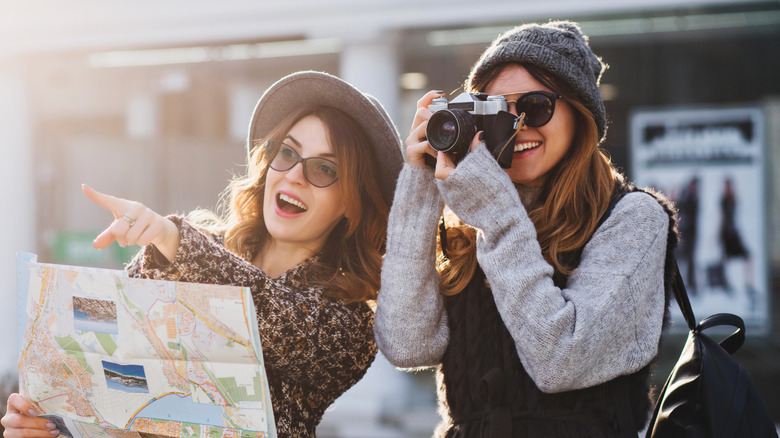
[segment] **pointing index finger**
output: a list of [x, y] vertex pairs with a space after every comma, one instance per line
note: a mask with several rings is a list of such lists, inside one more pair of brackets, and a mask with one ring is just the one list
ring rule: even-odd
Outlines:
[[99, 206], [109, 210], [117, 216], [122, 210], [124, 206], [123, 199], [99, 192], [84, 184], [82, 184], [82, 191], [88, 199]]

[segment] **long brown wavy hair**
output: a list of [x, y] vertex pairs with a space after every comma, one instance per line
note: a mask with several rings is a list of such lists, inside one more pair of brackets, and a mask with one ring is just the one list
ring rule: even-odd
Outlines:
[[305, 272], [307, 282], [323, 286], [327, 297], [357, 302], [375, 299], [379, 288], [381, 263], [385, 240], [389, 208], [382, 197], [376, 162], [369, 140], [363, 131], [348, 115], [334, 108], [319, 106], [305, 106], [289, 116], [265, 138], [256, 140], [249, 158], [247, 174], [233, 179], [222, 196], [222, 216], [205, 214], [201, 211], [189, 216], [211, 232], [224, 235], [226, 248], [251, 261], [267, 240], [268, 233], [263, 217], [264, 192], [270, 160], [262, 146], [267, 141], [282, 141], [292, 127], [305, 116], [316, 116], [326, 127], [328, 140], [338, 163], [339, 189], [346, 206], [345, 217], [334, 227], [314, 263]]
[[[537, 80], [555, 92], [566, 97], [564, 102], [573, 108], [575, 116], [575, 134], [568, 152], [549, 172], [534, 205], [528, 206], [528, 214], [534, 225], [544, 258], [559, 274], [568, 275], [573, 272], [562, 258], [563, 254], [583, 247], [595, 231], [601, 218], [608, 206], [617, 174], [608, 156], [599, 146], [599, 135], [593, 115], [583, 104], [575, 99], [573, 90], [563, 81], [532, 65], [516, 64], [523, 67]], [[446, 295], [455, 295], [465, 288], [476, 268], [476, 230], [451, 215], [446, 220], [450, 225], [446, 230], [447, 257], [444, 257], [439, 246], [438, 267], [441, 278], [441, 292]], [[473, 79], [472, 83], [463, 87], [471, 92], [484, 91], [488, 85], [508, 64], [502, 64]]]

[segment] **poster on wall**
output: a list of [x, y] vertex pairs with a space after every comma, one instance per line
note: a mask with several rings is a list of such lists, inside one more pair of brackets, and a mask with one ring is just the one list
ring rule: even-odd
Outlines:
[[[679, 211], [679, 226], [681, 240], [676, 252], [679, 267], [698, 321], [714, 313], [733, 313], [739, 315], [753, 331], [764, 332], [769, 328], [770, 301], [767, 271], [765, 173], [765, 144], [763, 111], [758, 107], [656, 109], [636, 111], [631, 118], [632, 177], [638, 187], [655, 187], [675, 202]], [[686, 328], [679, 310], [675, 304], [672, 309], [676, 328]]]

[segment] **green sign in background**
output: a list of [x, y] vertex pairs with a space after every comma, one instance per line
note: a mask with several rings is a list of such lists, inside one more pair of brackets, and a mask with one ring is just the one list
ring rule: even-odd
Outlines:
[[130, 246], [123, 248], [115, 243], [102, 250], [97, 250], [92, 246], [92, 242], [99, 232], [75, 232], [61, 231], [56, 233], [52, 250], [53, 263], [86, 266], [110, 268], [122, 268], [125, 263], [129, 262], [139, 249], [139, 246]]

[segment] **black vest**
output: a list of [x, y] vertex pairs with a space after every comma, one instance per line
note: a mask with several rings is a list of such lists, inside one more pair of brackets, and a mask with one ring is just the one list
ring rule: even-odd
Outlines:
[[[450, 341], [440, 369], [440, 398], [453, 423], [446, 429], [443, 436], [448, 438], [463, 437], [507, 438], [512, 437], [619, 437], [631, 434], [635, 437], [637, 431], [629, 431], [619, 425], [616, 409], [624, 409], [623, 419], [631, 415], [637, 428], [642, 428], [647, 420], [651, 406], [649, 395], [649, 375], [652, 362], [636, 373], [593, 387], [560, 393], [548, 394], [539, 390], [521, 364], [514, 343], [497, 310], [491, 290], [481, 269], [478, 267], [467, 288], [458, 294], [444, 298], [450, 325]], [[664, 327], [668, 324], [675, 247], [677, 243], [675, 207], [660, 194], [642, 190], [655, 197], [670, 217], [664, 283], [666, 293]], [[627, 192], [640, 190], [618, 180], [607, 210], [599, 224], [604, 222], [616, 204]], [[572, 269], [579, 265], [582, 248], [564, 256], [563, 260]], [[567, 278], [557, 273], [553, 279], [558, 287], [565, 288]]]

